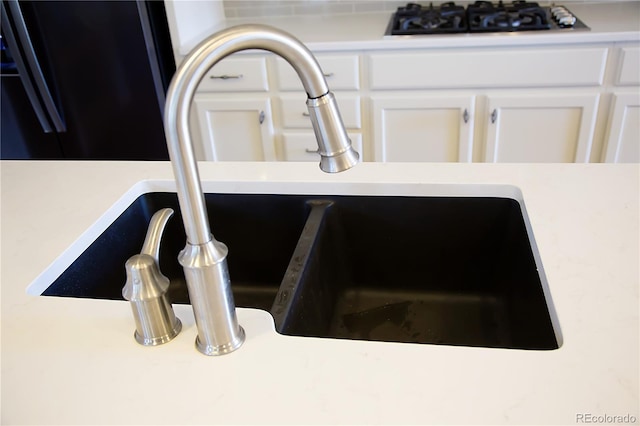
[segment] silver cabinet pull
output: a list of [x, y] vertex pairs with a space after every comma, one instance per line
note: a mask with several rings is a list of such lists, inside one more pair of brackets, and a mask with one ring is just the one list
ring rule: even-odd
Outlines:
[[302, 112], [302, 116], [306, 117], [310, 117], [310, 114], [307, 112]]
[[469, 119], [469, 113], [466, 107], [463, 113], [463, 120], [465, 124], [468, 123]]
[[243, 78], [243, 74], [231, 75], [224, 74], [222, 75], [211, 75], [210, 78], [213, 79], [227, 80], [234, 79], [241, 79]]
[[324, 77], [329, 78], [334, 76], [334, 73], [333, 72], [329, 72], [327, 73], [323, 73]]
[[260, 111], [259, 116], [259, 123], [262, 124], [263, 124], [263, 123], [265, 119], [265, 113], [264, 111]]
[[310, 149], [306, 148], [305, 151], [307, 153], [314, 154], [318, 154], [319, 152], [319, 150], [317, 149]]
[[491, 123], [494, 124], [496, 122], [497, 118], [497, 109], [494, 109], [491, 114], [490, 119], [491, 117]]

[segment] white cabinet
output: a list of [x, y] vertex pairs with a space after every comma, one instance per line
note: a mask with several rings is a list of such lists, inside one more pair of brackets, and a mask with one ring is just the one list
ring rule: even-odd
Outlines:
[[620, 48], [619, 69], [616, 80], [616, 85], [621, 86], [635, 86], [640, 85], [640, 47], [636, 46], [628, 46]]
[[605, 155], [605, 161], [615, 163], [636, 163], [640, 162], [640, 94], [636, 93], [618, 93], [614, 97]]
[[636, 45], [620, 47], [619, 64], [615, 82], [616, 88], [613, 94], [605, 147], [603, 154], [603, 161], [614, 163], [640, 163], [640, 48]]
[[275, 161], [276, 159], [270, 100], [265, 97], [246, 97], [238, 98], [224, 97], [218, 94], [205, 94], [196, 94], [194, 101], [194, 107], [201, 137], [201, 150], [203, 157], [199, 160], [216, 161]]
[[[638, 93], [640, 61], [640, 47], [635, 43], [609, 45], [595, 44], [434, 49], [367, 49], [363, 51], [320, 52], [316, 56], [336, 97], [346, 129], [363, 160], [385, 162], [583, 162], [604, 160], [614, 162], [638, 161], [640, 140]], [[306, 97], [298, 76], [291, 65], [275, 55], [253, 51], [223, 59], [203, 79], [195, 99], [193, 119], [201, 136], [196, 151], [200, 160], [300, 161], [315, 160], [316, 147], [305, 102]]]
[[424, 94], [395, 94], [393, 95], [373, 95], [371, 101], [372, 108], [374, 155], [374, 161], [387, 162], [471, 162], [473, 153], [473, 121], [475, 100], [474, 96], [453, 96], [441, 97]]
[[[315, 159], [317, 147], [306, 105], [305, 92], [292, 66], [282, 59], [270, 54], [251, 54], [234, 55], [221, 60], [206, 74], [199, 86], [194, 101], [192, 124], [198, 131], [193, 133], [196, 140], [196, 155], [199, 160], [212, 161], [308, 161]], [[330, 88], [334, 93], [349, 135], [357, 150], [362, 151], [362, 122], [361, 99], [357, 91], [360, 87], [359, 55], [349, 54], [317, 55]], [[272, 104], [276, 109], [276, 115], [272, 114]]]
[[389, 52], [374, 52], [369, 55], [369, 83], [371, 88], [372, 130], [376, 161], [444, 161], [531, 162], [589, 162], [593, 150], [599, 98], [604, 83], [608, 48], [601, 46], [555, 46], [543, 48], [539, 47], [431, 50]]
[[197, 159], [209, 161], [272, 161], [276, 160], [274, 137], [273, 119], [271, 111], [271, 101], [267, 93], [268, 87], [267, 56], [234, 55], [221, 60], [209, 70], [199, 85], [193, 103], [191, 124], [196, 126], [200, 136], [195, 148]]
[[607, 54], [607, 47], [586, 47], [564, 46], [541, 48], [445, 49], [437, 49], [396, 53], [374, 53], [370, 55], [370, 82], [372, 89], [377, 90], [417, 88], [428, 89], [457, 88], [485, 88], [572, 87], [600, 85], [603, 81]]
[[599, 95], [579, 95], [554, 92], [550, 93], [495, 95], [489, 95], [487, 112], [488, 116], [487, 131], [485, 141], [485, 162], [589, 162], [591, 154]]

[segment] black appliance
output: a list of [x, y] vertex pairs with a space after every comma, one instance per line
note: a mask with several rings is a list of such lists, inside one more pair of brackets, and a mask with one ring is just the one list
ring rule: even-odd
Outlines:
[[590, 29], [564, 6], [541, 6], [537, 3], [522, 0], [518, 0], [508, 3], [502, 1], [494, 2], [480, 0], [470, 4], [465, 8], [457, 5], [453, 2], [448, 2], [435, 6], [431, 3], [427, 5], [412, 3], [399, 7], [392, 16], [385, 34], [395, 36], [464, 33], [476, 33], [557, 30], [568, 31]]
[[162, 119], [166, 89], [175, 71], [175, 65], [163, 1], [30, 1], [4, 0], [0, 3], [2, 8], [1, 35], [2, 60], [1, 81], [1, 126], [0, 159], [165, 160], [169, 159], [165, 139]]

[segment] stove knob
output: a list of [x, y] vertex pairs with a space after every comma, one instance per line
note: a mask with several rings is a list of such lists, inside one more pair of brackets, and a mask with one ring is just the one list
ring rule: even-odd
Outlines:
[[562, 16], [568, 15], [569, 14], [566, 10], [562, 9], [564, 10], [559, 10], [553, 13], [554, 17], [557, 19]]
[[566, 27], [572, 27], [576, 23], [576, 19], [574, 15], [569, 15], [567, 16], [563, 16], [559, 18], [558, 19], [559, 24]]
[[551, 8], [551, 12], [554, 18], [559, 25], [563, 27], [573, 27], [576, 21], [576, 17], [563, 6], [558, 6]]

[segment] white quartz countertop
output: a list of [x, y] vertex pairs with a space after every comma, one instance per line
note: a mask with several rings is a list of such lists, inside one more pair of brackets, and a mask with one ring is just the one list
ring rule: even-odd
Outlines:
[[258, 23], [270, 25], [286, 31], [297, 37], [314, 52], [368, 49], [408, 49], [518, 46], [535, 45], [640, 41], [640, 1], [631, 1], [623, 2], [607, 1], [600, 3], [580, 3], [566, 2], [566, 6], [589, 27], [590, 31], [573, 30], [565, 31], [530, 31], [511, 33], [463, 34], [390, 37], [385, 38], [385, 33], [392, 11], [327, 15], [248, 18], [227, 18], [196, 38], [183, 43], [179, 48], [179, 54], [185, 55], [199, 42], [207, 36], [222, 28], [239, 24]]
[[128, 302], [39, 296], [26, 293], [30, 284], [52, 281], [55, 277], [49, 267], [69, 257], [69, 248], [87, 239], [86, 230], [104, 227], [111, 219], [105, 212], [124, 208], [135, 192], [173, 185], [169, 162], [1, 162], [1, 340], [1, 424], [539, 424], [580, 424], [578, 415], [639, 417], [639, 219], [640, 169], [638, 165], [579, 164], [533, 165], [485, 164], [402, 164], [364, 163], [345, 173], [326, 176], [312, 163], [201, 163], [201, 173], [206, 191], [234, 192], [428, 195], [437, 184], [508, 184], [521, 188], [563, 335], [562, 347], [552, 352], [357, 341], [284, 336], [276, 333], [269, 313], [253, 309], [238, 309], [238, 317], [248, 336], [241, 350], [221, 357], [204, 357], [193, 348], [196, 331], [190, 306], [176, 305], [176, 314], [183, 320], [184, 330], [173, 342], [157, 347], [142, 347], [133, 340], [134, 323]]

